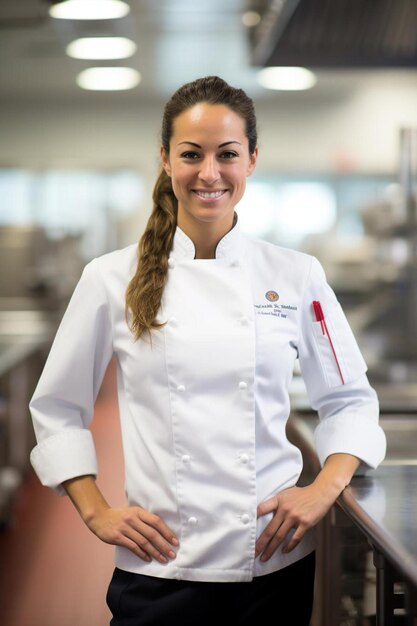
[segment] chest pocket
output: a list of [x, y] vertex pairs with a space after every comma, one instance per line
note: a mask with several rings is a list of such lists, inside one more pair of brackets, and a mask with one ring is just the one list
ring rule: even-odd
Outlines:
[[312, 333], [315, 352], [328, 387], [335, 387], [349, 383], [358, 378], [366, 372], [367, 367], [348, 322], [339, 304], [337, 304], [318, 320], [312, 322]]

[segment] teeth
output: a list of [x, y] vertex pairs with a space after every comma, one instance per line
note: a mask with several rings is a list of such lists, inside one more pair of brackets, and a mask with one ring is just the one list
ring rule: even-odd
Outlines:
[[209, 192], [196, 191], [197, 195], [203, 198], [207, 198], [205, 199], [212, 198], [214, 199], [220, 197], [224, 192], [222, 189], [221, 191]]

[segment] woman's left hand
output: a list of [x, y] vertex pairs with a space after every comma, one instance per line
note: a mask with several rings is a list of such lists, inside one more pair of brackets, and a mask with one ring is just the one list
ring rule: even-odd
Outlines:
[[360, 461], [356, 456], [344, 453], [336, 453], [328, 456], [322, 468], [311, 485], [304, 487], [291, 487], [266, 500], [259, 505], [257, 513], [259, 517], [268, 513], [274, 513], [274, 516], [257, 540], [255, 548], [255, 556], [261, 555], [261, 561], [267, 561], [275, 551], [287, 538], [290, 531], [295, 531], [281, 551], [290, 553], [300, 542], [309, 528], [316, 525], [325, 515], [349, 482], [359, 465]]
[[273, 512], [274, 516], [256, 541], [255, 556], [261, 555], [261, 561], [267, 561], [281, 544], [285, 541], [290, 531], [294, 531], [288, 542], [283, 549], [283, 553], [288, 553], [297, 546], [307, 531], [318, 523], [326, 514], [350, 480], [360, 463], [358, 457], [345, 453], [336, 453], [328, 456], [323, 467], [312, 484], [304, 487], [292, 487], [284, 490], [260, 504], [257, 509], [257, 517]]
[[283, 549], [286, 554], [295, 548], [309, 529], [317, 524], [325, 516], [335, 500], [324, 493], [314, 483], [305, 487], [293, 487], [285, 490], [260, 504], [257, 509], [257, 517], [274, 512], [274, 516], [259, 537], [256, 543], [255, 556], [261, 555], [261, 561], [267, 561], [281, 544], [285, 541], [290, 531], [294, 530], [293, 535]]

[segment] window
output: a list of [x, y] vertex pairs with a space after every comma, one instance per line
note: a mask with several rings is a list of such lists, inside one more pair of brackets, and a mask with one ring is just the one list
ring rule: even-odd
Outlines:
[[246, 232], [280, 245], [303, 249], [312, 235], [324, 235], [329, 232], [345, 241], [350, 240], [353, 245], [363, 239], [364, 227], [360, 210], [370, 202], [376, 202], [381, 199], [388, 188], [394, 181], [394, 176], [358, 176], [319, 175], [255, 176], [248, 179], [246, 194], [237, 207], [242, 228]]
[[105, 172], [85, 170], [50, 170], [42, 172], [31, 172], [23, 170], [0, 170], [0, 225], [40, 225], [51, 239], [58, 239], [68, 236], [79, 236], [81, 245], [81, 251], [86, 259], [100, 254], [117, 245], [112, 236], [114, 224], [131, 214], [139, 210], [143, 197], [143, 180], [138, 173], [128, 170]]

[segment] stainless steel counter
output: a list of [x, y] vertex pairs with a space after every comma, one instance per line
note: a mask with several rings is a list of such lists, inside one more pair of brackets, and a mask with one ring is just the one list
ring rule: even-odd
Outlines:
[[9, 372], [17, 365], [24, 360], [40, 347], [44, 343], [43, 339], [37, 336], [24, 337], [20, 336], [9, 336], [5, 338], [0, 335], [0, 377], [7, 374]]
[[417, 589], [417, 459], [413, 465], [383, 465], [368, 476], [353, 478], [350, 485], [346, 488], [337, 502], [342, 508], [366, 535], [371, 542]]
[[382, 466], [369, 477], [354, 478], [338, 499], [338, 503], [345, 513], [362, 532], [372, 546], [376, 571], [376, 626], [396, 626], [400, 615], [405, 625], [414, 626], [417, 620], [417, 465], [398, 465]]
[[29, 453], [34, 444], [34, 435], [28, 408], [28, 404], [38, 379], [56, 327], [55, 313], [30, 309], [16, 310], [9, 306], [0, 312], [0, 525], [7, 523], [12, 499], [20, 484], [29, 465]]
[[52, 314], [44, 311], [34, 310], [0, 310], [0, 377], [6, 374], [16, 365], [39, 348], [50, 343], [56, 323]]
[[[394, 611], [403, 610], [403, 624], [415, 624], [414, 620], [417, 616], [417, 412], [381, 414], [380, 423], [387, 436], [387, 457], [377, 470], [372, 470], [363, 476], [354, 477], [337, 501], [339, 509], [360, 531], [373, 548], [377, 582], [376, 621], [378, 626], [387, 626], [397, 623]], [[326, 574], [332, 577], [332, 582], [325, 581], [326, 588], [322, 595], [324, 599], [340, 593], [340, 584], [333, 581], [340, 579], [339, 565], [334, 563], [335, 555], [340, 554], [340, 546], [336, 545], [341, 535], [337, 528], [345, 525], [336, 507], [323, 522], [321, 533], [323, 540], [321, 547], [321, 561]], [[302, 449], [305, 462], [313, 474], [318, 471], [319, 465], [313, 442], [313, 435], [318, 419], [316, 413], [309, 413], [305, 407], [291, 416], [288, 426], [288, 437]], [[334, 626], [338, 607], [333, 605], [320, 619], [320, 626]], [[403, 585], [402, 594], [394, 593], [394, 586]], [[398, 603], [401, 596], [403, 605]], [[330, 586], [336, 584], [336, 590]]]

